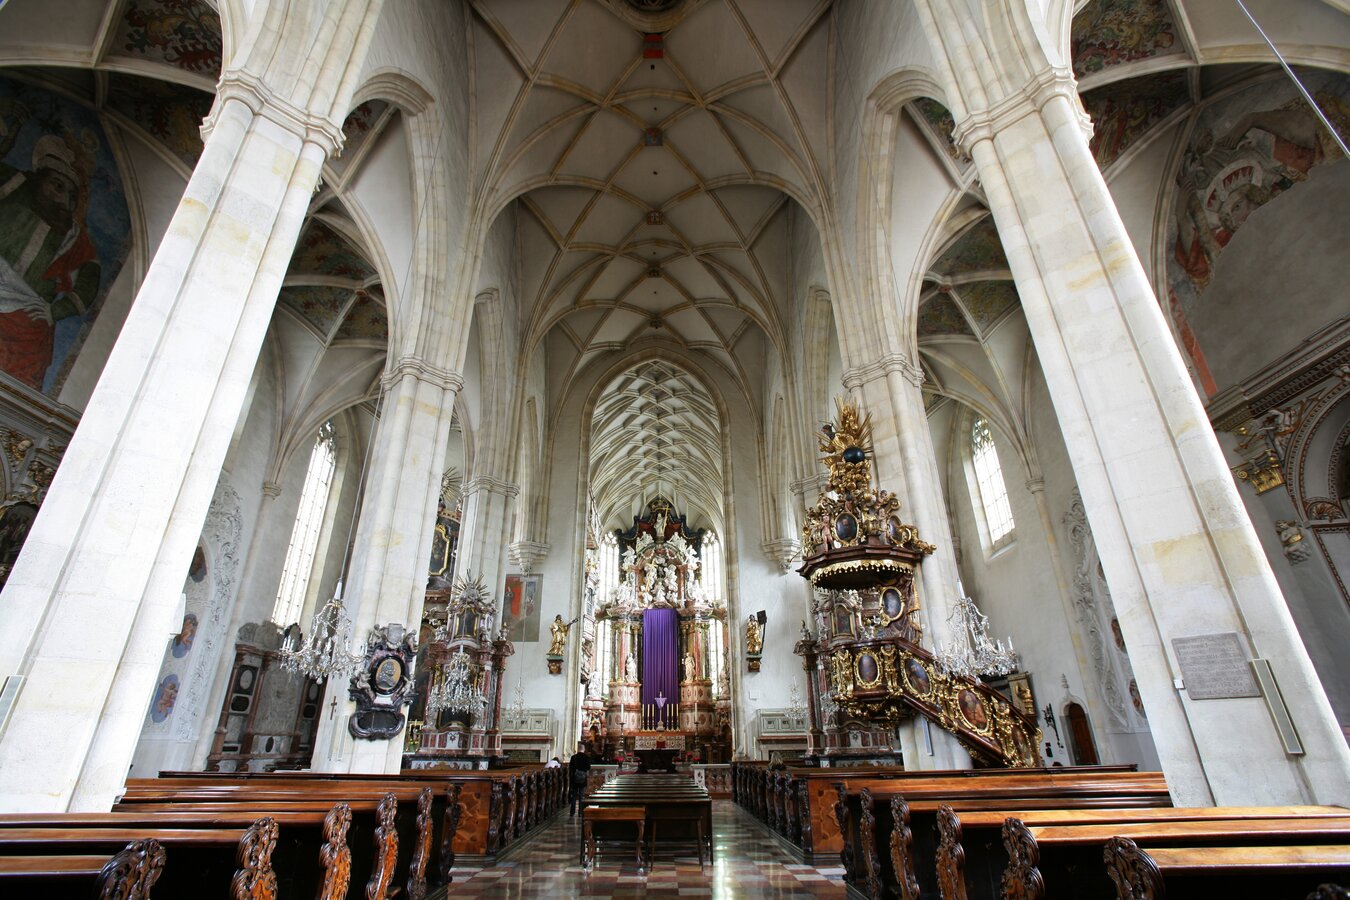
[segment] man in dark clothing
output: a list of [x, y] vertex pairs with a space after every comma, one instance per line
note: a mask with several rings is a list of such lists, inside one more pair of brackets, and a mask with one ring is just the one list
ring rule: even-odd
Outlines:
[[570, 759], [568, 764], [570, 789], [569, 810], [569, 816], [574, 815], [582, 808], [588, 775], [592, 764], [590, 759], [585, 750], [585, 743], [578, 742], [577, 751]]

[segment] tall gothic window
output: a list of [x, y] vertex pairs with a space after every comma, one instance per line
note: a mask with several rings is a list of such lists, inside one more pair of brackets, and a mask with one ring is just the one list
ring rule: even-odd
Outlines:
[[1007, 491], [992, 434], [987, 420], [982, 417], [973, 422], [971, 433], [972, 460], [980, 499], [991, 543], [995, 548], [1006, 542], [1013, 532], [1014, 522]]
[[320, 428], [312, 450], [295, 522], [292, 532], [271, 621], [283, 626], [297, 622], [303, 609], [328, 501], [336, 463], [335, 428], [330, 420]]

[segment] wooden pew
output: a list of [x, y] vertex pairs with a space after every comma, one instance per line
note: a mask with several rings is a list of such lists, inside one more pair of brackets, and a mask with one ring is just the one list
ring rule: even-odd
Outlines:
[[[840, 855], [849, 881], [870, 897], [880, 897], [885, 885], [898, 883], [903, 876], [893, 870], [888, 850], [894, 828], [891, 798], [900, 796], [911, 805], [918, 801], [975, 803], [1005, 809], [1067, 808], [1114, 808], [1170, 806], [1170, 796], [1160, 774], [1082, 769], [1032, 773], [988, 772], [978, 777], [942, 775], [927, 778], [881, 779], [856, 778], [836, 783], [836, 814], [844, 845]], [[911, 827], [910, 841], [918, 845], [916, 852], [932, 857], [934, 809], [922, 828]], [[919, 871], [920, 888], [935, 892], [937, 885], [924, 877], [927, 873]]]
[[0, 888], [6, 896], [34, 896], [40, 894], [47, 898], [72, 897], [114, 897], [123, 900], [145, 900], [162, 873], [166, 857], [164, 848], [152, 839], [132, 842], [111, 857], [104, 855], [45, 856], [26, 857], [14, 856], [0, 857]]
[[711, 861], [714, 851], [712, 838], [711, 799], [706, 790], [684, 776], [637, 774], [621, 776], [608, 782], [587, 799], [587, 806], [600, 808], [641, 807], [645, 809], [646, 831], [650, 837], [660, 833], [675, 836], [687, 832], [697, 843], [701, 865], [706, 851]]
[[[1265, 807], [1121, 809], [1064, 809], [1029, 811], [1010, 810], [968, 811], [960, 801], [941, 805], [936, 816], [937, 846], [921, 853], [902, 827], [891, 832], [891, 868], [899, 884], [911, 883], [918, 887], [935, 885], [942, 898], [999, 897], [1002, 890], [1002, 877], [1009, 861], [1003, 841], [1003, 826], [1008, 817], [1020, 818], [1026, 825], [1104, 825], [1197, 821], [1226, 821], [1331, 818], [1347, 816], [1347, 810], [1339, 807]], [[892, 819], [908, 825], [910, 809], [899, 797], [892, 799]], [[925, 812], [928, 804], [914, 804]]]
[[[1077, 825], [1027, 826], [1015, 817], [1004, 822], [1003, 838], [1009, 861], [1002, 879], [1002, 894], [1044, 900], [1061, 897], [1110, 896], [1115, 887], [1102, 863], [1106, 844], [1114, 838], [1125, 838], [1142, 848], [1203, 849], [1220, 857], [1219, 850], [1238, 860], [1245, 848], [1290, 847], [1290, 860], [1297, 856], [1291, 851], [1298, 846], [1340, 846], [1343, 860], [1350, 864], [1350, 816], [1312, 818], [1217, 820]], [[1221, 864], [1209, 869], [1209, 878], [1217, 879], [1224, 875]], [[1266, 870], [1279, 866], [1272, 858]], [[1178, 860], [1178, 873], [1188, 867]]]
[[1314, 845], [1183, 848], [1157, 847], [1145, 851], [1129, 838], [1113, 837], [1105, 844], [1104, 859], [1108, 875], [1115, 884], [1117, 900], [1164, 900], [1170, 884], [1172, 896], [1259, 896], [1270, 900], [1344, 897], [1345, 891], [1332, 886], [1350, 883], [1350, 856], [1345, 845], [1318, 846]]
[[[1049, 774], [1061, 776], [1082, 772], [1107, 773], [1133, 773], [1137, 768], [1132, 765], [1113, 766], [1039, 768], [1032, 769], [907, 771], [899, 768], [882, 767], [859, 770], [828, 768], [789, 768], [785, 770], [788, 777], [782, 788], [785, 821], [780, 823], [780, 832], [799, 849], [805, 862], [832, 863], [843, 849], [843, 839], [835, 813], [838, 782], [859, 779], [904, 782], [937, 778], [985, 778], [994, 775], [1004, 778], [1031, 777]], [[733, 776], [740, 805], [763, 820], [764, 815], [755, 811], [757, 803], [767, 811], [767, 801], [763, 797], [769, 789], [767, 763], [737, 763]]]

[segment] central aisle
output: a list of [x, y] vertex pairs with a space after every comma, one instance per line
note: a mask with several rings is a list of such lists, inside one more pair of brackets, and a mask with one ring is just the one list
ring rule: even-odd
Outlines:
[[795, 863], [759, 823], [727, 799], [713, 802], [713, 824], [716, 861], [701, 870], [692, 843], [677, 851], [658, 846], [651, 870], [643, 876], [629, 853], [614, 845], [603, 846], [595, 869], [588, 874], [580, 865], [581, 820], [561, 813], [538, 834], [493, 867], [479, 870], [455, 868], [448, 895], [455, 898], [587, 897], [838, 898], [846, 897], [842, 868], [821, 868]]

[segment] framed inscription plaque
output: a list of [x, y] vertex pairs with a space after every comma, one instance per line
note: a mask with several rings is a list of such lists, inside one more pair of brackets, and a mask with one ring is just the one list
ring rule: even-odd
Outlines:
[[1252, 697], [1260, 697], [1260, 691], [1248, 662], [1248, 657], [1240, 637], [1236, 632], [1219, 633], [1175, 638], [1172, 642], [1182, 673], [1187, 694], [1193, 700], [1207, 700]]

